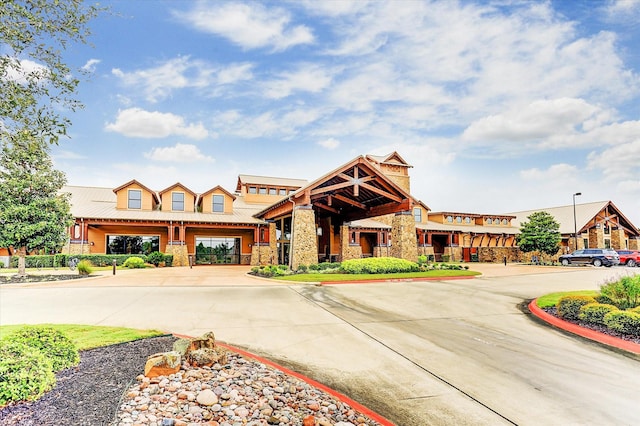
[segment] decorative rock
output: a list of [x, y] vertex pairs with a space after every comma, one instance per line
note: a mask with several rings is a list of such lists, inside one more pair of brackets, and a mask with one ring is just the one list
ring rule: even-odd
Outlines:
[[202, 391], [197, 395], [196, 400], [199, 404], [206, 406], [211, 406], [218, 403], [218, 398], [215, 393], [211, 390], [207, 389]]
[[168, 376], [169, 374], [173, 374], [180, 370], [181, 362], [180, 354], [172, 351], [172, 352], [161, 353], [150, 356], [145, 364], [144, 375], [149, 378], [161, 376]]
[[315, 418], [313, 415], [307, 415], [303, 420], [303, 426], [314, 426], [316, 425]]

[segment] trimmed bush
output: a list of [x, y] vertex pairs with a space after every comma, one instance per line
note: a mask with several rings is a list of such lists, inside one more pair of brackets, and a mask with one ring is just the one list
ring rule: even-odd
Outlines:
[[612, 311], [604, 317], [604, 322], [607, 327], [618, 332], [634, 336], [640, 336], [640, 313], [628, 311]]
[[164, 258], [165, 266], [168, 267], [172, 267], [173, 257], [173, 255], [171, 254], [164, 254]]
[[39, 351], [43, 354], [50, 360], [53, 371], [58, 371], [71, 366], [78, 364], [79, 360], [79, 353], [74, 343], [63, 333], [50, 327], [34, 326], [26, 326], [19, 329], [4, 339], [5, 340], [19, 343]]
[[640, 314], [640, 306], [638, 306], [636, 307], [628, 310], [628, 311]]
[[124, 267], [129, 268], [145, 268], [145, 262], [142, 258], [138, 257], [129, 257], [123, 264]]
[[344, 273], [355, 274], [372, 274], [389, 273], [412, 272], [416, 272], [420, 269], [417, 263], [403, 259], [388, 257], [355, 259], [347, 260], [341, 263], [341, 269]]
[[78, 263], [77, 268], [80, 275], [90, 275], [93, 271], [93, 265], [87, 260], [83, 260]]
[[148, 263], [150, 263], [156, 266], [157, 267], [160, 263], [164, 262], [164, 258], [165, 258], [164, 254], [158, 251], [156, 251], [147, 255], [146, 259]]
[[579, 319], [593, 324], [605, 325], [604, 320], [605, 315], [613, 311], [617, 311], [618, 309], [615, 305], [596, 303], [591, 303], [581, 307], [579, 314]]
[[596, 300], [592, 297], [588, 296], [568, 295], [560, 298], [556, 306], [558, 316], [566, 320], [575, 320], [579, 319], [580, 308], [585, 305], [592, 303], [596, 303]]
[[54, 386], [56, 380], [53, 371], [52, 364], [45, 354], [36, 349], [19, 342], [7, 338], [0, 340], [0, 407], [10, 402], [36, 399]]

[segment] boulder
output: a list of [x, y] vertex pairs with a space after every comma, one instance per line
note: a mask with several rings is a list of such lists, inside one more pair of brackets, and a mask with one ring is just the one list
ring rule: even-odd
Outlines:
[[150, 356], [147, 360], [144, 371], [144, 376], [151, 378], [159, 376], [167, 376], [175, 373], [180, 370], [181, 362], [181, 357], [178, 352], [170, 351], [172, 352], [158, 353]]

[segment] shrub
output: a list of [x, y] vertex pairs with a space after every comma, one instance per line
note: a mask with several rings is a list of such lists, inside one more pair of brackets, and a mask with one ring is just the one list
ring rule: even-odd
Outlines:
[[93, 266], [90, 261], [86, 260], [83, 260], [78, 263], [77, 268], [80, 275], [88, 275], [92, 273], [93, 271]]
[[165, 258], [164, 254], [158, 251], [156, 251], [147, 255], [146, 259], [148, 263], [150, 263], [156, 266], [157, 267], [161, 263], [165, 261], [164, 257]]
[[637, 306], [637, 307], [629, 309], [628, 311], [640, 314], [640, 306]]
[[421, 266], [427, 263], [428, 261], [428, 259], [426, 255], [422, 255], [418, 256], [418, 264]]
[[346, 273], [353, 274], [370, 274], [389, 273], [412, 272], [419, 271], [419, 264], [403, 259], [388, 257], [373, 258], [353, 259], [342, 262], [341, 266], [341, 270]]
[[63, 333], [50, 327], [36, 326], [25, 326], [5, 338], [5, 340], [19, 343], [35, 349], [44, 354], [50, 361], [54, 372], [71, 366], [76, 365], [79, 361], [79, 354], [74, 342]]
[[595, 324], [604, 325], [604, 319], [605, 315], [613, 311], [617, 311], [618, 309], [615, 305], [596, 303], [591, 303], [585, 305], [580, 308], [579, 319], [585, 321], [589, 323]]
[[557, 305], [557, 313], [559, 317], [568, 320], [577, 320], [579, 317], [580, 310], [582, 306], [592, 303], [596, 303], [595, 298], [588, 296], [584, 296], [571, 295], [567, 296], [564, 296], [559, 299]]
[[640, 313], [628, 311], [614, 311], [604, 316], [604, 324], [611, 329], [624, 334], [635, 336], [640, 336]]
[[41, 396], [44, 392], [52, 388], [55, 383], [55, 376], [52, 368], [52, 364], [45, 354], [36, 349], [19, 342], [7, 338], [0, 341], [0, 407], [10, 402], [26, 400], [34, 400]]
[[299, 265], [297, 272], [302, 273], [306, 273], [308, 269], [308, 266], [306, 265]]
[[626, 276], [619, 279], [619, 280], [608, 282], [600, 286], [600, 291], [602, 298], [608, 300], [612, 304], [621, 309], [626, 309], [635, 307], [640, 305], [640, 275], [636, 275], [634, 276]]
[[164, 258], [165, 266], [170, 267], [172, 266], [173, 259], [173, 255], [169, 254], [164, 254]]
[[0, 269], [4, 267], [4, 262], [0, 261]]
[[124, 267], [129, 268], [145, 268], [145, 262], [142, 258], [138, 257], [129, 257], [123, 264]]

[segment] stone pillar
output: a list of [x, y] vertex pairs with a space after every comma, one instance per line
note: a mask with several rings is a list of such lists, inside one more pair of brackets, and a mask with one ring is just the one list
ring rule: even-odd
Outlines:
[[348, 224], [343, 224], [340, 228], [340, 249], [341, 261], [352, 259], [357, 259], [362, 257], [362, 249], [357, 238], [352, 242], [352, 232], [356, 232], [351, 230]]
[[418, 257], [417, 252], [417, 244], [415, 220], [411, 211], [399, 212], [393, 217], [391, 241], [392, 241], [391, 252], [392, 257], [400, 258], [416, 262]]
[[186, 245], [167, 245], [165, 249], [165, 253], [173, 255], [173, 261], [172, 266], [189, 266], [188, 249]]
[[611, 247], [612, 249], [617, 250], [625, 249], [625, 233], [623, 229], [617, 228], [619, 229], [615, 229], [611, 230]]
[[632, 250], [639, 250], [640, 248], [640, 237], [634, 237], [636, 238], [630, 237], [629, 240], [629, 249]]
[[253, 266], [266, 265], [273, 264], [273, 259], [277, 257], [274, 248], [273, 250], [270, 244], [272, 243], [265, 243], [257, 244], [257, 243], [252, 246], [252, 252], [251, 256], [250, 265]]
[[301, 205], [295, 207], [293, 215], [291, 249], [291, 268], [296, 271], [302, 265], [309, 265], [318, 263], [318, 256], [317, 237], [315, 223], [315, 214], [311, 205]]
[[602, 227], [598, 228], [590, 228], [588, 232], [589, 238], [588, 236], [589, 242], [589, 248], [604, 248], [604, 232]]

